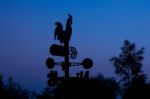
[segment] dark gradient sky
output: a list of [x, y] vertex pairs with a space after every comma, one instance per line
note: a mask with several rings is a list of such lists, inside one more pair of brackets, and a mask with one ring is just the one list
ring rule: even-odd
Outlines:
[[[123, 45], [123, 41], [126, 39], [137, 44], [137, 48], [146, 47], [144, 57], [146, 58], [143, 62], [144, 66], [143, 67], [144, 72], [150, 77], [150, 66], [149, 68], [150, 60], [150, 27], [150, 0], [0, 0], [0, 74], [4, 75], [5, 81], [10, 75], [17, 82], [21, 84], [25, 88], [38, 91], [42, 90], [46, 85], [47, 80], [46, 76], [49, 70], [45, 67], [45, 61], [48, 57], [52, 57], [58, 61], [62, 61], [64, 58], [55, 57], [50, 55], [48, 51], [51, 44], [55, 43], [59, 44], [59, 41], [54, 41], [53, 37], [54, 27], [55, 29], [54, 23], [57, 21], [61, 21], [65, 25], [68, 13], [73, 14], [73, 30], [72, 39], [70, 43], [71, 45], [76, 47], [79, 53], [77, 59], [72, 61], [81, 61], [85, 58], [88, 57], [92, 58], [94, 62], [94, 66], [91, 70], [91, 75], [95, 75], [100, 72], [101, 73], [108, 77], [112, 76], [116, 77], [113, 66], [109, 61], [110, 58], [117, 55], [121, 52], [119, 48]], [[81, 67], [74, 67], [70, 69], [73, 76], [77, 72], [84, 69]], [[55, 67], [55, 70], [62, 70], [58, 67]], [[62, 71], [58, 74], [62, 76]]]

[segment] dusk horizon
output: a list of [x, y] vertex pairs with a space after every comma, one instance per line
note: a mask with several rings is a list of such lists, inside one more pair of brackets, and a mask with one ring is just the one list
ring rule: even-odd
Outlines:
[[[71, 14], [73, 18], [72, 30], [72, 34], [70, 42], [70, 46], [76, 47], [78, 53], [76, 59], [70, 59], [71, 62], [82, 62], [85, 58], [89, 58], [93, 60], [93, 66], [90, 70], [90, 76], [97, 76], [99, 73], [106, 77], [113, 77], [118, 80], [118, 75], [115, 74], [114, 64], [110, 62], [111, 57], [118, 56], [121, 52], [121, 48], [123, 45], [125, 40], [129, 40], [130, 42], [135, 43], [137, 51], [143, 47], [145, 48], [143, 56], [144, 57], [142, 69], [147, 76], [147, 81], [150, 82], [150, 66], [149, 68], [150, 60], [150, 47], [149, 42], [150, 30], [149, 25], [150, 27], [150, 1], [146, 0], [143, 1], [139, 0], [128, 0], [124, 1], [118, 0], [104, 0], [100, 1], [96, 0], [92, 1], [88, 0], [86, 2], [78, 0], [73, 1], [51, 0], [41, 1], [43, 0], [5, 0], [0, 2], [0, 14], [1, 12], [0, 21], [0, 46], [1, 44], [0, 53], [0, 75], [3, 75], [6, 84], [9, 77], [12, 77], [14, 82], [18, 83], [24, 88], [32, 91], [41, 92], [47, 86], [47, 74], [50, 70], [46, 66], [46, 59], [50, 57], [54, 59], [55, 61], [60, 62], [64, 60], [63, 57], [55, 56], [51, 55], [49, 51], [50, 45], [57, 44], [61, 45], [59, 41], [55, 40], [54, 41], [55, 22], [61, 21], [64, 29], [66, 26], [66, 21], [68, 17], [68, 14]], [[75, 76], [77, 72], [83, 71], [87, 71], [81, 66], [70, 68], [70, 75]], [[64, 72], [63, 72], [61, 67], [55, 66], [54, 70], [58, 71], [58, 76], [64, 76]]]

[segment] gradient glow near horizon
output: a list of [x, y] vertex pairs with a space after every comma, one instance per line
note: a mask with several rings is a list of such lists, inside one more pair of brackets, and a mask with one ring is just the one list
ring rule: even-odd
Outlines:
[[[148, 0], [0, 0], [0, 65], [0, 74], [4, 75], [5, 81], [10, 75], [14, 80], [14, 81], [21, 84], [24, 88], [32, 90], [39, 91], [43, 90], [47, 85], [47, 76], [46, 76], [49, 71], [46, 66], [45, 62], [48, 57], [52, 57], [57, 61], [61, 61], [64, 59], [57, 57], [49, 55], [49, 49], [50, 45], [54, 43], [59, 44], [59, 41], [54, 41], [53, 34], [55, 28], [54, 23], [57, 21], [61, 21], [65, 27], [68, 12], [73, 15], [73, 32], [70, 44], [71, 45], [76, 47], [78, 51], [78, 55], [76, 60], [70, 60], [78, 63], [87, 57], [92, 58], [94, 62], [94, 66], [91, 70], [91, 76], [97, 75], [99, 72], [105, 76], [110, 77], [117, 77], [114, 72], [113, 66], [110, 62], [109, 59], [117, 55], [121, 52], [120, 48], [123, 44], [123, 41], [127, 39], [137, 45], [137, 49], [140, 49], [141, 47], [145, 47], [145, 51], [143, 65], [143, 70], [148, 76], [150, 79], [150, 66], [149, 68], [150, 60], [150, 38], [150, 1]], [[84, 70], [83, 67], [72, 67], [70, 70], [72, 75], [82, 70]], [[60, 76], [62, 76], [61, 68], [56, 66], [54, 70], [60, 71]]]

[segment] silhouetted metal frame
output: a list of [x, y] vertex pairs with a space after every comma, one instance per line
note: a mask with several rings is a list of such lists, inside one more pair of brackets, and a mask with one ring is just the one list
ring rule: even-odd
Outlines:
[[69, 42], [64, 42], [65, 54], [65, 68], [64, 66], [65, 77], [69, 77]]

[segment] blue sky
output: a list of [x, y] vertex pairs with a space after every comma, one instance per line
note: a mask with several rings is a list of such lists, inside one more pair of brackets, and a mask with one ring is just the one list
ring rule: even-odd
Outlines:
[[[61, 21], [65, 28], [65, 24], [67, 17], [68, 13], [72, 14], [73, 18], [73, 32], [70, 44], [71, 45], [76, 47], [78, 51], [78, 55], [76, 60], [70, 60], [72, 61], [79, 62], [88, 57], [92, 58], [94, 62], [94, 66], [91, 70], [91, 75], [95, 75], [101, 73], [105, 76], [109, 77], [113, 75], [115, 77], [113, 65], [108, 61], [111, 57], [116, 56], [121, 52], [120, 48], [123, 44], [123, 40], [127, 39], [132, 42], [136, 43], [138, 49], [145, 46], [145, 51], [143, 65], [144, 63], [143, 69], [146, 74], [150, 77], [150, 66], [149, 68], [150, 50], [149, 40], [150, 34], [150, 0], [1, 0], [0, 3], [0, 47], [0, 74], [3, 74], [6, 80], [9, 76], [12, 76], [14, 80], [19, 83], [27, 89], [36, 90], [38, 91], [43, 89], [46, 86], [47, 78], [46, 76], [49, 71], [45, 66], [45, 62], [48, 57], [51, 57], [58, 61], [62, 61], [63, 58], [56, 57], [49, 54], [49, 49], [50, 45], [54, 43], [59, 44], [59, 41], [54, 41], [53, 34], [55, 28], [54, 23], [57, 21]], [[84, 69], [81, 67], [74, 67], [70, 69], [72, 75]], [[60, 71], [62, 69], [56, 66], [54, 70]], [[60, 76], [63, 74], [60, 72]]]

